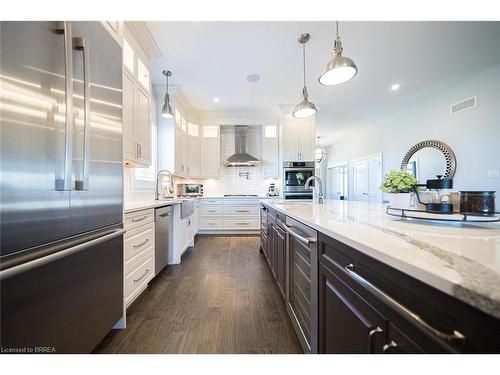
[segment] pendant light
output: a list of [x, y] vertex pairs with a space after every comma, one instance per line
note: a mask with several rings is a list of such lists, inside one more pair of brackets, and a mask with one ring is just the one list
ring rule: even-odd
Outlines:
[[342, 56], [343, 49], [341, 39], [340, 41], [338, 30], [338, 20], [336, 23], [336, 32], [337, 36], [334, 44], [333, 57], [324, 68], [319, 78], [320, 84], [327, 85], [337, 85], [350, 80], [357, 74], [357, 68], [354, 62], [350, 58]]
[[162, 108], [162, 114], [161, 112], [162, 117], [167, 118], [173, 118], [174, 116], [172, 108], [170, 103], [170, 99], [168, 91], [168, 79], [172, 74], [172, 72], [168, 70], [163, 70], [162, 72], [164, 76], [165, 74], [166, 80], [166, 89], [164, 101], [164, 104]]
[[296, 106], [293, 111], [293, 116], [296, 118], [307, 118], [315, 115], [317, 111], [316, 106], [311, 102], [309, 102], [305, 78], [305, 73], [306, 69], [305, 64], [305, 44], [310, 40], [310, 34], [305, 33], [300, 36], [298, 40], [301, 45], [302, 43], [303, 49], [303, 87], [302, 94], [303, 100], [298, 104]]
[[315, 160], [318, 164], [322, 162], [326, 156], [326, 151], [322, 148], [320, 146], [320, 141], [319, 143], [320, 137], [317, 137], [317, 141], [315, 151]]

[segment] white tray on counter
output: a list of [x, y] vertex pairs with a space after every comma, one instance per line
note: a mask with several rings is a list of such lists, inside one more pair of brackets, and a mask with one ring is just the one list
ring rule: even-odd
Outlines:
[[500, 215], [496, 214], [491, 216], [483, 216], [466, 214], [456, 213], [449, 214], [443, 213], [430, 213], [425, 211], [412, 208], [399, 208], [388, 206], [386, 209], [386, 213], [389, 215], [403, 218], [407, 218], [427, 220], [449, 221], [456, 222], [500, 222]]

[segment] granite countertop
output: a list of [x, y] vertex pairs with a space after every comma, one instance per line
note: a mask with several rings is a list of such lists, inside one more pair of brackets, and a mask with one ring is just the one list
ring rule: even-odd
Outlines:
[[405, 220], [387, 215], [383, 204], [346, 201], [334, 201], [326, 200], [323, 205], [303, 202], [292, 202], [280, 200], [261, 200], [262, 203], [302, 222], [307, 225], [403, 272], [419, 280], [491, 315], [500, 318], [500, 223], [447, 223], [417, 220]]

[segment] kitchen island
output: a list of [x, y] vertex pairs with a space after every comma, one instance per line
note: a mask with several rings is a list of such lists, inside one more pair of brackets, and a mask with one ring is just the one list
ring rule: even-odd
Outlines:
[[[289, 260], [283, 267], [289, 271], [295, 266], [290, 258], [290, 247], [294, 220], [317, 232], [316, 255], [311, 257], [311, 275], [312, 293], [318, 293], [317, 306], [311, 306], [311, 325], [317, 317], [318, 343], [310, 342], [311, 352], [317, 346], [317, 352], [376, 352], [380, 351], [427, 352], [478, 352], [500, 351], [500, 223], [441, 223], [417, 220], [404, 220], [386, 215], [384, 205], [345, 201], [325, 201], [323, 205], [313, 203], [263, 200], [261, 204], [271, 216], [270, 222], [288, 233], [284, 261]], [[267, 245], [265, 254], [281, 248], [275, 236], [270, 240], [272, 231], [261, 227], [263, 240]], [[352, 342], [357, 320], [367, 333], [357, 342]], [[350, 335], [342, 340], [336, 337], [341, 334]], [[394, 336], [398, 337], [403, 344], [397, 344]], [[339, 322], [345, 327], [345, 331], [338, 328]], [[348, 309], [357, 318], [347, 315]], [[337, 306], [339, 301], [345, 305], [341, 308]], [[361, 341], [365, 348], [357, 347]], [[317, 340], [312, 333], [310, 340]], [[332, 314], [337, 315], [338, 323]]]

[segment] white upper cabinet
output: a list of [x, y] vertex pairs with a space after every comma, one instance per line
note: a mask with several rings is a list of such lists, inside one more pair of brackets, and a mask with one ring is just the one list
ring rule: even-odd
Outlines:
[[263, 137], [262, 141], [263, 149], [261, 165], [262, 169], [262, 173], [263, 177], [268, 178], [275, 178], [279, 177], [279, 164], [278, 141], [278, 129], [277, 125], [264, 125], [263, 128]]
[[315, 124], [314, 119], [301, 119], [288, 118], [280, 120], [282, 139], [283, 157], [283, 161], [314, 161], [314, 150], [315, 128]]
[[122, 112], [123, 122], [123, 145], [124, 161], [130, 165], [137, 167], [148, 167], [151, 163], [151, 124], [150, 111], [151, 107], [150, 84], [150, 73], [148, 68], [138, 56], [137, 52], [133, 48], [129, 41], [123, 39], [122, 49], [124, 66], [122, 86], [123, 96], [122, 102], [123, 106]]
[[189, 177], [196, 177], [200, 176], [200, 138], [198, 137], [188, 136], [186, 146], [187, 146], [186, 155], [187, 168], [186, 175]]
[[197, 137], [199, 137], [199, 125], [188, 122], [187, 129], [188, 136]]

